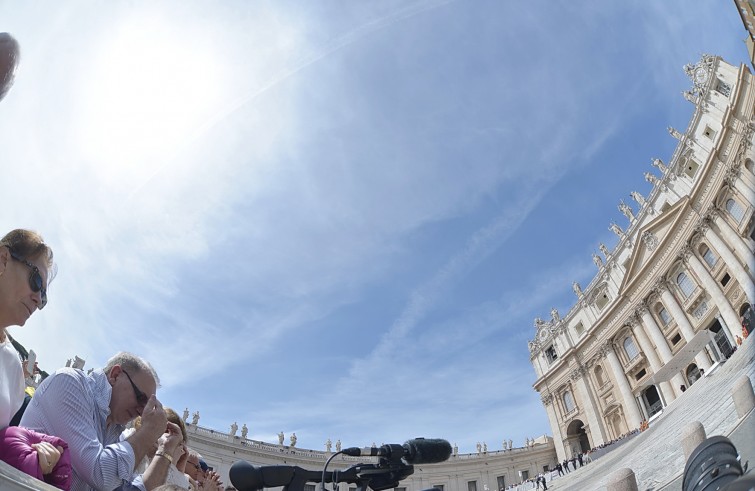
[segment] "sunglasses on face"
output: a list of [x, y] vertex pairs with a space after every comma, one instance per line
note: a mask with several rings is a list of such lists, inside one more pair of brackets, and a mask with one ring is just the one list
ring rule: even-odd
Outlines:
[[41, 310], [47, 305], [47, 295], [42, 276], [39, 270], [36, 266], [13, 251], [10, 251], [10, 255], [12, 259], [20, 262], [30, 268], [29, 285], [33, 292], [41, 292], [41, 301], [37, 308]]
[[127, 377], [131, 385], [135, 395], [137, 401], [140, 406], [145, 406], [150, 398], [144, 393], [135, 385], [130, 376], [125, 370], [121, 369], [122, 371]]

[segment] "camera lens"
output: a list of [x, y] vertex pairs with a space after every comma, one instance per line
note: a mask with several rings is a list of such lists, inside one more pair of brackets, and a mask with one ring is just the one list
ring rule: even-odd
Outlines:
[[729, 439], [723, 436], [713, 436], [702, 442], [692, 453], [685, 466], [682, 488], [683, 491], [711, 491], [719, 489], [740, 477], [743, 473], [736, 448]]

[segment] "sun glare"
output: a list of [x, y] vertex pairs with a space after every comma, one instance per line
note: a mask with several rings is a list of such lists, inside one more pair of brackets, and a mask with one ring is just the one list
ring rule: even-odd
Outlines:
[[81, 121], [79, 125], [80, 144], [84, 154], [95, 165], [95, 170], [103, 180], [133, 184], [192, 140], [193, 135], [219, 102], [221, 75], [221, 67], [207, 40], [194, 37], [176, 30], [167, 30], [166, 23], [137, 21], [126, 24], [103, 43], [91, 66], [91, 72], [83, 82]]

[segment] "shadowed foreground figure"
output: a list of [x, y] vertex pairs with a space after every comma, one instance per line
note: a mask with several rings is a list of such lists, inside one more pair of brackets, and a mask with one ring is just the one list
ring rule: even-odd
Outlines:
[[2, 32], [0, 35], [0, 100], [2, 100], [10, 88], [13, 84], [16, 70], [20, 57], [20, 52], [18, 42], [8, 33]]

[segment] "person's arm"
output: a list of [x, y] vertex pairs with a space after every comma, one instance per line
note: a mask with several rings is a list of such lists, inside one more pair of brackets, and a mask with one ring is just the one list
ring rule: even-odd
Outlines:
[[71, 465], [77, 476], [96, 489], [113, 489], [119, 486], [124, 480], [131, 481], [135, 463], [132, 447], [124, 441], [104, 446], [99, 439], [93, 412], [97, 410], [95, 403], [87, 392], [85, 379], [72, 370], [58, 373], [36, 393], [21, 421], [21, 425], [39, 432], [57, 436], [67, 442], [71, 451]]
[[136, 462], [141, 462], [144, 457], [148, 455], [154, 444], [166, 430], [168, 422], [163, 407], [154, 394], [149, 399], [141, 415], [142, 425], [130, 436], [126, 440], [132, 447]]
[[179, 426], [168, 421], [166, 433], [160, 439], [157, 451], [141, 478], [144, 485], [147, 490], [151, 490], [158, 486], [165, 484], [168, 474], [168, 470], [173, 463], [173, 455], [183, 439]]

